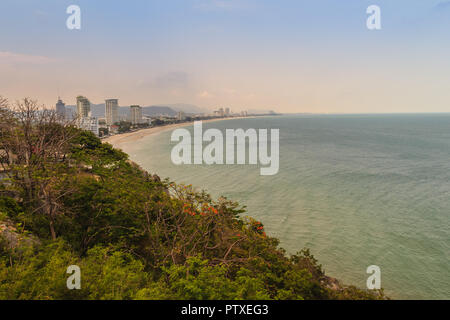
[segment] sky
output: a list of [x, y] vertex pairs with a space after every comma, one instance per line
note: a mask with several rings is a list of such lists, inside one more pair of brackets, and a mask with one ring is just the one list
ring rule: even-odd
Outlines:
[[[75, 104], [76, 95], [85, 95], [94, 103], [103, 103], [106, 98], [118, 98], [120, 105], [157, 105], [175, 103], [187, 103], [210, 109], [229, 107], [234, 111], [258, 109], [290, 113], [351, 113], [450, 112], [450, 1], [437, 0], [147, 0], [1, 0], [0, 5], [0, 94], [13, 101], [25, 97], [31, 97], [48, 106], [54, 106], [59, 95], [66, 104]], [[66, 27], [67, 7], [74, 4], [81, 8], [81, 30], [70, 30]], [[368, 30], [366, 8], [377, 4], [381, 10], [381, 30]]]

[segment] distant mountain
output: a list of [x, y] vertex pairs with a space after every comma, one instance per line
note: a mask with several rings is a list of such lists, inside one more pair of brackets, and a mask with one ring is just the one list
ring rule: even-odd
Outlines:
[[208, 113], [211, 111], [206, 109], [198, 107], [198, 106], [190, 104], [176, 103], [178, 104], [171, 104], [165, 105], [176, 111], [181, 111], [186, 113], [197, 114]]
[[142, 109], [143, 114], [151, 116], [164, 115], [172, 116], [176, 116], [177, 115], [177, 111], [167, 106], [146, 106], [148, 107], [143, 107], [143, 111]]
[[250, 109], [246, 111], [249, 113], [247, 114], [269, 114], [273, 112], [272, 110], [258, 109]]

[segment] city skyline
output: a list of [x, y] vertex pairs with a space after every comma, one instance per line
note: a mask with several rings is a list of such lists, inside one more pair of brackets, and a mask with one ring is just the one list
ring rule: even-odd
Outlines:
[[[197, 0], [161, 2], [155, 1], [137, 1], [120, 3], [77, 1], [82, 15], [81, 30], [67, 30], [65, 23], [67, 18], [66, 9], [73, 2], [52, 0], [44, 3], [4, 0], [0, 5], [0, 26], [9, 33], [3, 35], [0, 50], [0, 94], [13, 100], [29, 96], [48, 106], [52, 106], [57, 95], [68, 103], [81, 92], [97, 103], [102, 103], [106, 97], [119, 97], [123, 105], [164, 105], [176, 103], [188, 103], [210, 110], [223, 106], [235, 110], [247, 109], [270, 110], [286, 113], [356, 113], [449, 112], [450, 101], [448, 76], [450, 72], [448, 30], [450, 26], [450, 1], [353, 1], [338, 4], [330, 0], [310, 1], [283, 1], [279, 2], [246, 0]], [[381, 7], [382, 30], [369, 31], [366, 27], [366, 8], [373, 3]]]
[[[104, 107], [104, 118], [107, 124], [109, 125], [113, 124], [119, 120], [120, 116], [118, 112], [120, 108], [126, 109], [130, 109], [133, 107], [138, 107], [142, 108], [147, 107], [166, 107], [171, 109], [175, 112], [182, 112], [183, 114], [200, 115], [213, 115], [217, 113], [221, 113], [221, 116], [229, 116], [232, 114], [239, 114], [243, 112], [247, 112], [250, 110], [244, 110], [237, 108], [233, 110], [228, 107], [223, 107], [217, 106], [210, 109], [198, 109], [198, 111], [194, 111], [180, 110], [180, 105], [181, 105], [185, 108], [195, 108], [195, 105], [184, 104], [171, 104], [149, 105], [142, 106], [134, 104], [124, 105], [119, 105], [119, 98], [108, 98], [103, 100], [103, 103], [94, 103], [89, 99], [82, 95], [77, 95], [77, 97], [68, 100], [75, 100], [75, 104], [66, 104], [65, 100], [58, 96], [56, 104], [53, 106], [42, 105], [46, 108], [55, 108], [58, 113], [63, 113], [69, 110], [66, 109], [74, 106], [76, 114], [80, 113], [79, 100], [85, 100], [89, 104], [88, 111], [83, 112], [85, 117], [91, 110], [92, 105]], [[264, 113], [273, 113], [273, 110], [264, 110]], [[64, 108], [64, 112], [60, 111]]]

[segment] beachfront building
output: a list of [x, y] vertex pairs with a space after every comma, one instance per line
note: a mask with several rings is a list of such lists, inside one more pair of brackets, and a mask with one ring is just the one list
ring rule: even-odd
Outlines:
[[230, 108], [226, 108], [225, 111], [225, 116], [228, 117], [230, 116]]
[[131, 105], [130, 108], [130, 119], [132, 124], [134, 125], [141, 124], [142, 122], [142, 108], [138, 105]]
[[99, 136], [99, 123], [97, 118], [91, 116], [91, 108], [90, 101], [86, 97], [82, 96], [77, 96], [77, 124], [78, 128], [89, 131], [93, 132], [97, 136]]
[[183, 121], [186, 120], [186, 117], [184, 112], [180, 111], [179, 110], [177, 117], [179, 121]]
[[119, 132], [119, 128], [121, 128], [117, 125], [111, 125], [109, 128], [109, 133], [112, 134], [117, 134]]
[[143, 123], [149, 125], [149, 127], [152, 123], [152, 117], [147, 115], [143, 115], [142, 117], [142, 121]]
[[66, 117], [66, 111], [65, 104], [58, 96], [58, 100], [56, 104], [56, 112], [58, 116], [62, 119], [65, 119]]
[[79, 119], [78, 123], [78, 127], [81, 129], [85, 130], [90, 131], [96, 135], [97, 136], [99, 136], [99, 126], [98, 119], [94, 117], [87, 117]]
[[118, 122], [119, 121], [118, 114], [118, 107], [119, 109], [118, 103], [118, 99], [109, 99], [105, 100], [105, 108], [106, 126], [110, 126]]
[[86, 118], [90, 117], [91, 109], [90, 103], [88, 99], [86, 97], [82, 96], [78, 96], [77, 99], [77, 116], [80, 120], [82, 118]]

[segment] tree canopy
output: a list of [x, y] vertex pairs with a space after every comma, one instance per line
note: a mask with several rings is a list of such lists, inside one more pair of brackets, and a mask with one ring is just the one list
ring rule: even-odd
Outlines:
[[[367, 291], [339, 284], [337, 288], [330, 285], [335, 280], [327, 276], [307, 248], [290, 257], [279, 246], [279, 240], [265, 234], [263, 223], [246, 216], [245, 208], [225, 198], [213, 199], [205, 191], [197, 191], [194, 187], [177, 184], [150, 174], [129, 160], [126, 154], [99, 139], [89, 132], [76, 129], [73, 125], [61, 122], [52, 112], [40, 110], [34, 101], [26, 99], [11, 109], [6, 100], [0, 100], [0, 162], [6, 175], [0, 182], [0, 299], [374, 299], [385, 298], [382, 291]], [[70, 265], [79, 265], [82, 275], [82, 290], [68, 290], [66, 286], [66, 268]], [[8, 228], [20, 238], [35, 237], [40, 241], [26, 241], [19, 245], [10, 246], [2, 231]]]

